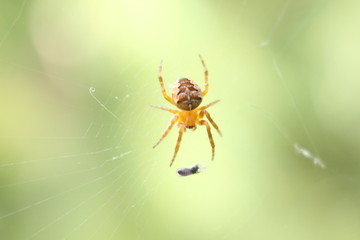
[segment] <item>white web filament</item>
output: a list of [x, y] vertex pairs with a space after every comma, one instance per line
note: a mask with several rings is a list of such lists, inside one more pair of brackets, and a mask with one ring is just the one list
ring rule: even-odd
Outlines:
[[314, 165], [318, 166], [324, 169], [326, 167], [322, 160], [318, 157], [315, 156], [308, 150], [299, 145], [300, 144], [295, 143], [294, 146], [295, 151], [299, 154], [303, 156], [308, 159], [312, 160]]

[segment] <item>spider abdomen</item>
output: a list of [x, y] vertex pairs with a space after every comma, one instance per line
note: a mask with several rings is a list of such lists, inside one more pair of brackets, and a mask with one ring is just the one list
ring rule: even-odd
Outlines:
[[190, 111], [196, 108], [201, 104], [202, 100], [202, 93], [200, 88], [197, 84], [190, 80], [186, 78], [180, 78], [174, 85], [172, 89], [172, 98], [177, 107], [183, 110]]

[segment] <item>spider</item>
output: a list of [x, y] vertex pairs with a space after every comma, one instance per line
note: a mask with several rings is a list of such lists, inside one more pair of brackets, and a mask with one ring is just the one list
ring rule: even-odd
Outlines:
[[214, 158], [215, 144], [211, 133], [211, 129], [208, 121], [201, 119], [205, 116], [217, 131], [221, 137], [222, 135], [216, 123], [215, 123], [206, 109], [220, 101], [219, 100], [212, 102], [209, 104], [198, 108], [203, 98], [208, 93], [208, 71], [203, 59], [200, 54], [199, 57], [203, 66], [205, 75], [205, 90], [201, 91], [200, 87], [190, 79], [184, 78], [179, 79], [172, 87], [172, 99], [167, 93], [164, 86], [162, 74], [162, 69], [163, 61], [161, 61], [158, 74], [158, 78], [161, 86], [163, 96], [166, 100], [181, 110], [175, 110], [156, 105], [151, 105], [152, 107], [167, 111], [174, 114], [169, 125], [164, 131], [158, 142], [152, 147], [155, 148], [165, 138], [176, 123], [179, 129], [179, 133], [173, 156], [169, 167], [171, 167], [178, 152], [183, 134], [187, 128], [189, 129], [196, 130], [196, 124], [205, 126], [207, 130], [208, 136], [212, 149], [212, 161]]

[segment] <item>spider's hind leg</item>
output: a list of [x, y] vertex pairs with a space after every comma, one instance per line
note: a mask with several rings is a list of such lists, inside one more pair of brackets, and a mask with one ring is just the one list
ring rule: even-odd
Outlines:
[[204, 70], [205, 80], [205, 89], [206, 90], [202, 91], [202, 95], [203, 97], [207, 94], [208, 90], [209, 83], [208, 82], [208, 70], [206, 66], [205, 62], [200, 54], [199, 53], [199, 57], [203, 66]]
[[166, 90], [164, 84], [162, 75], [162, 71], [163, 61], [161, 61], [160, 64], [159, 68], [158, 77], [160, 83], [163, 96], [166, 100], [172, 104], [174, 104], [173, 100], [172, 99], [166, 92]]

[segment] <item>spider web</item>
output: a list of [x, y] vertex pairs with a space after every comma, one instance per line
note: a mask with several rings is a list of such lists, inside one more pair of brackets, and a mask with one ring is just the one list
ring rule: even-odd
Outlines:
[[[349, 0], [345, 3], [327, 0], [307, 1], [280, 0], [263, 3], [259, 1], [201, 2], [174, 1], [170, 3], [119, 1], [34, 1], [2, 1], [0, 32], [1, 121], [0, 200], [0, 235], [2, 239], [287, 239], [357, 239], [360, 234], [358, 227], [360, 223], [358, 158], [360, 154], [356, 146], [359, 139], [357, 78], [360, 74], [356, 65], [360, 51], [357, 43], [360, 35], [352, 30], [358, 19], [358, 2]], [[172, 114], [151, 108], [150, 104], [172, 107], [163, 99], [157, 77], [159, 61], [164, 59], [163, 74], [166, 86], [181, 77], [187, 77], [197, 82], [203, 89], [204, 79], [202, 66], [197, 56], [201, 52], [209, 70], [209, 93], [204, 99], [203, 105], [220, 99], [209, 111], [225, 136], [221, 138], [212, 130], [216, 146], [215, 160], [211, 162], [211, 150], [206, 130], [200, 127], [194, 132], [186, 131], [173, 167], [168, 168], [177, 138], [176, 127], [157, 148], [151, 149], [170, 120]], [[195, 165], [208, 166], [201, 174], [181, 178], [176, 175], [176, 169]], [[339, 7], [346, 7], [347, 13], [339, 12]]]

